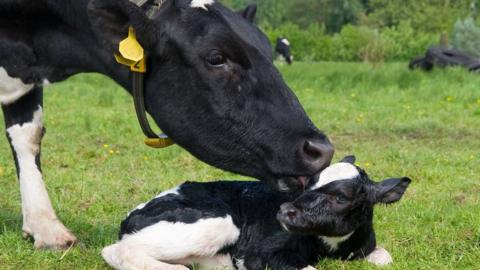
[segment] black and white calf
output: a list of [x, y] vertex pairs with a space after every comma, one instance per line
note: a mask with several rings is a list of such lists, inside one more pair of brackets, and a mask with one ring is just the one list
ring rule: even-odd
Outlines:
[[332, 165], [323, 171], [315, 182], [303, 193], [281, 193], [273, 192], [262, 182], [221, 182], [203, 183], [187, 182], [172, 190], [164, 192], [146, 204], [140, 204], [121, 224], [120, 241], [104, 249], [102, 255], [111, 266], [117, 269], [189, 269], [185, 266], [196, 265], [198, 269], [239, 269], [262, 270], [268, 267], [274, 269], [315, 269], [309, 265], [314, 265], [322, 258], [336, 258], [344, 260], [365, 259], [381, 266], [393, 261], [388, 252], [381, 248], [376, 248], [375, 234], [372, 223], [374, 205], [378, 203], [392, 203], [398, 201], [402, 196], [411, 181], [407, 178], [391, 179], [373, 183], [363, 169], [353, 165], [354, 157], [347, 157], [339, 163]]
[[285, 60], [288, 64], [292, 64], [293, 60], [293, 57], [290, 50], [290, 46], [291, 46], [290, 42], [287, 38], [283, 37], [281, 37], [277, 39], [277, 40], [275, 48], [275, 52]]

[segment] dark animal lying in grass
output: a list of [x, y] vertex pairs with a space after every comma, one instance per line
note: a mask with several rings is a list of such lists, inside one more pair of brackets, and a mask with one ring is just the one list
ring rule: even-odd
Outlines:
[[291, 55], [290, 48], [290, 43], [288, 39], [283, 37], [281, 37], [277, 39], [277, 40], [275, 48], [275, 52], [285, 60], [288, 64], [292, 64], [293, 60], [293, 56]]
[[430, 47], [425, 56], [420, 56], [412, 60], [409, 65], [409, 69], [415, 69], [419, 68], [426, 71], [430, 71], [435, 67], [445, 68], [451, 66], [462, 66], [470, 71], [480, 71], [480, 59], [475, 58], [468, 55], [462, 52], [444, 47]]
[[362, 169], [353, 165], [355, 157], [351, 156], [325, 169], [304, 193], [282, 193], [274, 192], [263, 182], [221, 182], [203, 183], [187, 182], [172, 190], [162, 193], [148, 203], [140, 205], [122, 222], [119, 242], [105, 248], [102, 253], [106, 261], [116, 269], [189, 269], [183, 265], [196, 265], [198, 269], [237, 269], [262, 270], [268, 267], [274, 269], [315, 269], [309, 265], [314, 265], [322, 258], [335, 258], [344, 260], [365, 259], [375, 264], [382, 265], [390, 263], [392, 259], [386, 250], [376, 247], [375, 234], [372, 223], [374, 205], [378, 203], [391, 203], [399, 201], [411, 181], [407, 178], [390, 179], [374, 183]]

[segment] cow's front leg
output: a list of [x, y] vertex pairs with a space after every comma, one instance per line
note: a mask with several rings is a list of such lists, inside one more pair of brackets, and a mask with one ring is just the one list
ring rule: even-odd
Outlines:
[[51, 204], [42, 176], [40, 164], [40, 159], [41, 141], [44, 131], [42, 120], [42, 88], [37, 87], [24, 96], [20, 99], [11, 104], [2, 106], [6, 125], [7, 136], [14, 156], [20, 187], [22, 204], [23, 224], [23, 228], [24, 236], [29, 236], [34, 238], [36, 248], [55, 249], [64, 249], [76, 242], [76, 238], [62, 223], [57, 217]]

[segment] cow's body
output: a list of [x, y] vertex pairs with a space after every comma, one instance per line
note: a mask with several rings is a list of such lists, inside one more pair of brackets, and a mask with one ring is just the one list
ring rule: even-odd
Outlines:
[[293, 56], [291, 53], [290, 49], [291, 45], [289, 40], [288, 39], [284, 37], [281, 37], [277, 39], [275, 47], [275, 51], [278, 55], [280, 57], [284, 59], [288, 64], [292, 64], [293, 62]]
[[[130, 25], [135, 29], [138, 40], [145, 50], [148, 71], [145, 75], [145, 107], [157, 124], [178, 144], [202, 160], [214, 166], [261, 179], [282, 190], [291, 190], [305, 185], [310, 176], [327, 166], [333, 154], [333, 148], [327, 138], [310, 121], [296, 98], [272, 64], [272, 53], [266, 37], [252, 24], [254, 10], [251, 6], [241, 13], [233, 12], [212, 0], [4, 0], [0, 2], [0, 100], [5, 120], [7, 135], [15, 160], [21, 190], [24, 234], [35, 238], [35, 247], [50, 248], [65, 248], [77, 240], [57, 218], [49, 199], [43, 182], [40, 164], [40, 144], [44, 133], [42, 96], [44, 84], [61, 81], [76, 73], [87, 72], [98, 72], [106, 75], [131, 92], [131, 74], [128, 69], [116, 63], [112, 54], [118, 51], [118, 42], [126, 37]], [[289, 150], [276, 150], [290, 141]]]
[[[349, 260], [365, 258], [375, 264], [382, 265], [390, 263], [392, 259], [384, 249], [376, 249], [375, 234], [372, 223], [374, 200], [381, 201], [382, 194], [378, 193], [375, 199], [374, 184], [364, 172], [347, 163], [339, 163], [326, 169], [326, 173], [320, 176], [320, 180], [305, 193], [283, 193], [274, 192], [263, 182], [221, 182], [203, 183], [187, 182], [174, 189], [162, 193], [148, 203], [142, 204], [130, 213], [121, 225], [119, 242], [104, 249], [102, 255], [113, 268], [123, 270], [146, 269], [187, 269], [181, 265], [197, 265], [198, 269], [235, 269], [250, 270], [277, 269], [289, 270], [308, 269], [309, 265], [316, 265], [319, 259], [326, 258]], [[349, 196], [344, 205], [353, 204], [345, 208], [332, 210], [330, 204], [323, 204], [320, 209], [313, 209], [322, 203], [320, 198], [345, 191]], [[410, 180], [401, 180], [396, 188], [399, 195], [403, 193]], [[368, 198], [361, 196], [363, 188], [370, 189]], [[304, 215], [312, 215], [311, 220], [305, 221]]]

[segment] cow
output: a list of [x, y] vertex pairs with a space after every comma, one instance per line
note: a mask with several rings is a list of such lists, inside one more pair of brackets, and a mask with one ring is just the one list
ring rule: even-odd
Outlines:
[[[312, 123], [296, 97], [273, 64], [272, 49], [266, 37], [253, 23], [255, 7], [251, 6], [240, 12], [234, 12], [214, 0], [2, 0], [0, 4], [0, 102], [3, 112], [7, 137], [13, 153], [21, 194], [24, 236], [33, 237], [35, 248], [65, 249], [78, 240], [58, 218], [48, 196], [43, 179], [40, 160], [42, 138], [46, 132], [43, 123], [43, 87], [47, 84], [62, 81], [75, 74], [87, 72], [101, 73], [111, 78], [130, 93], [139, 88], [143, 93], [140, 97], [146, 110], [161, 129], [176, 143], [201, 160], [218, 168], [263, 180], [279, 191], [290, 191], [304, 187], [310, 177], [329, 165], [334, 149], [327, 136]], [[117, 59], [124, 56], [121, 46], [126, 39], [131, 46], [126, 49], [130, 58]], [[140, 78], [132, 68], [143, 68], [141, 88], [135, 78]], [[130, 69], [117, 62], [133, 61]]]
[[283, 37], [279, 37], [276, 42], [275, 51], [280, 57], [282, 57], [290, 66], [293, 62], [293, 56], [291, 55], [290, 48], [290, 42], [287, 38]]
[[480, 59], [473, 57], [466, 53], [461, 51], [446, 47], [442, 46], [431, 46], [427, 51], [425, 55], [416, 57], [410, 61], [409, 66], [410, 70], [420, 69], [426, 71], [431, 71], [434, 67], [443, 68], [457, 66], [461, 66], [472, 72], [480, 72]]
[[271, 190], [265, 183], [252, 181], [242, 182], [233, 181], [217, 182], [187, 182], [171, 190], [160, 193], [157, 197], [133, 210], [121, 224], [119, 241], [103, 249], [102, 254], [109, 265], [120, 270], [149, 269], [184, 269], [188, 266], [196, 265], [195, 269], [232, 269], [252, 270], [275, 269], [283, 270], [314, 269], [311, 265], [317, 264], [318, 260], [326, 258], [347, 260], [364, 259], [377, 265], [385, 265], [392, 262], [391, 256], [385, 249], [377, 247], [372, 219], [375, 205], [379, 203], [389, 204], [400, 200], [411, 181], [408, 177], [388, 179], [380, 182], [373, 182], [364, 170], [354, 165], [355, 156], [347, 156], [342, 161], [328, 167], [312, 180], [307, 192], [278, 193]]

